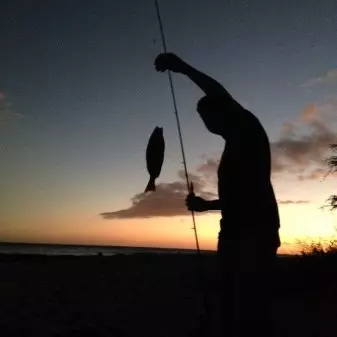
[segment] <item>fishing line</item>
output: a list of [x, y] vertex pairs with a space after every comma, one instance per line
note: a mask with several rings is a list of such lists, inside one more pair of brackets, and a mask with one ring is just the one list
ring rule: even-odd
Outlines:
[[[174, 112], [176, 119], [178, 131], [183, 162], [184, 169], [188, 192], [194, 193], [193, 188], [193, 183], [190, 184], [188, 174], [186, 159], [184, 148], [182, 135], [179, 117], [176, 100], [175, 92], [173, 84], [172, 75], [170, 70], [168, 70], [168, 76], [170, 88], [171, 93], [173, 102]], [[158, 0], [155, 0], [155, 5], [157, 17], [159, 25], [162, 43], [164, 52], [167, 53], [167, 49], [165, 36], [162, 23], [159, 7]], [[193, 224], [193, 230], [194, 230], [197, 249], [198, 254], [200, 254], [199, 244], [196, 225], [194, 211], [191, 211], [192, 218]]]

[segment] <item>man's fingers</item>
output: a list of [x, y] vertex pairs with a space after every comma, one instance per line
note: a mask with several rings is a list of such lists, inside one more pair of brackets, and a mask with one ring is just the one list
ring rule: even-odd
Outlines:
[[193, 202], [192, 204], [191, 200], [186, 199], [185, 204], [187, 206], [188, 210], [191, 210], [193, 207]]
[[165, 54], [159, 54], [155, 60], [155, 64], [156, 70], [163, 72], [168, 69], [167, 64], [167, 58]]
[[159, 71], [164, 72], [166, 69], [167, 68], [159, 64], [156, 64], [155, 67], [157, 71]]

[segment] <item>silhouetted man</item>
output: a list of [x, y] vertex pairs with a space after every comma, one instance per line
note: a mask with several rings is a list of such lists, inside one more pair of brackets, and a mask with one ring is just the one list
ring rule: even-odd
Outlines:
[[158, 55], [155, 61], [155, 66], [158, 71], [170, 70], [174, 72], [184, 74], [194, 82], [206, 95], [198, 101], [197, 110], [206, 127], [211, 133], [221, 136], [227, 142], [218, 169], [218, 200], [207, 201], [190, 193], [186, 199], [186, 204], [189, 210], [200, 212], [211, 210], [220, 210], [222, 216], [218, 241], [218, 254], [221, 268], [222, 302], [221, 324], [220, 331], [224, 336], [273, 336], [268, 316], [269, 312], [270, 287], [273, 283], [272, 276], [278, 248], [280, 246], [279, 231], [280, 226], [278, 208], [270, 178], [271, 174], [271, 157], [269, 140], [265, 131], [257, 118], [250, 112], [241, 106], [218, 82], [197, 70], [172, 53]]

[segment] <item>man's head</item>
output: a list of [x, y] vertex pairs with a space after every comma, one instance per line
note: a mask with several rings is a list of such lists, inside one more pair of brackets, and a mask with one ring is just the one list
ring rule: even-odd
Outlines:
[[226, 130], [228, 126], [226, 128], [225, 119], [225, 113], [223, 105], [222, 99], [217, 97], [203, 96], [198, 102], [197, 106], [197, 110], [204, 123], [206, 127], [210, 132], [221, 136], [225, 138], [228, 137]]

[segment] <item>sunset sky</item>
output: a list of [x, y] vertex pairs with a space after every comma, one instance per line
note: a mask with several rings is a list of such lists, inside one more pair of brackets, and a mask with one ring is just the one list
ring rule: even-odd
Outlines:
[[[153, 60], [162, 49], [153, 0], [87, 1], [63, 0], [37, 1], [1, 0], [0, 9], [0, 241], [120, 245], [195, 248], [191, 217], [184, 205], [186, 186], [182, 174], [181, 153], [167, 76], [154, 70]], [[336, 52], [337, 20], [337, 2], [333, 0], [224, 1], [220, 0], [161, 0], [160, 5], [169, 50], [222, 83], [241, 104], [256, 114], [266, 129], [271, 142], [273, 161], [272, 179], [279, 204], [282, 247], [279, 252], [291, 252], [296, 248], [291, 244], [295, 239], [326, 237], [331, 236], [337, 223], [337, 215], [319, 209], [330, 195], [337, 191], [337, 181], [332, 175], [323, 180], [327, 167], [323, 160], [329, 155], [328, 145], [337, 139], [337, 63]], [[199, 194], [216, 197], [216, 173], [218, 161], [225, 144], [222, 139], [209, 133], [195, 111], [196, 101], [204, 95], [197, 87], [182, 76], [174, 75], [174, 80], [189, 172]], [[165, 159], [156, 193], [142, 195], [148, 180], [145, 161], [145, 151], [149, 137], [155, 126], [163, 126], [166, 145]], [[201, 249], [215, 249], [220, 216], [218, 212], [196, 217]]]

